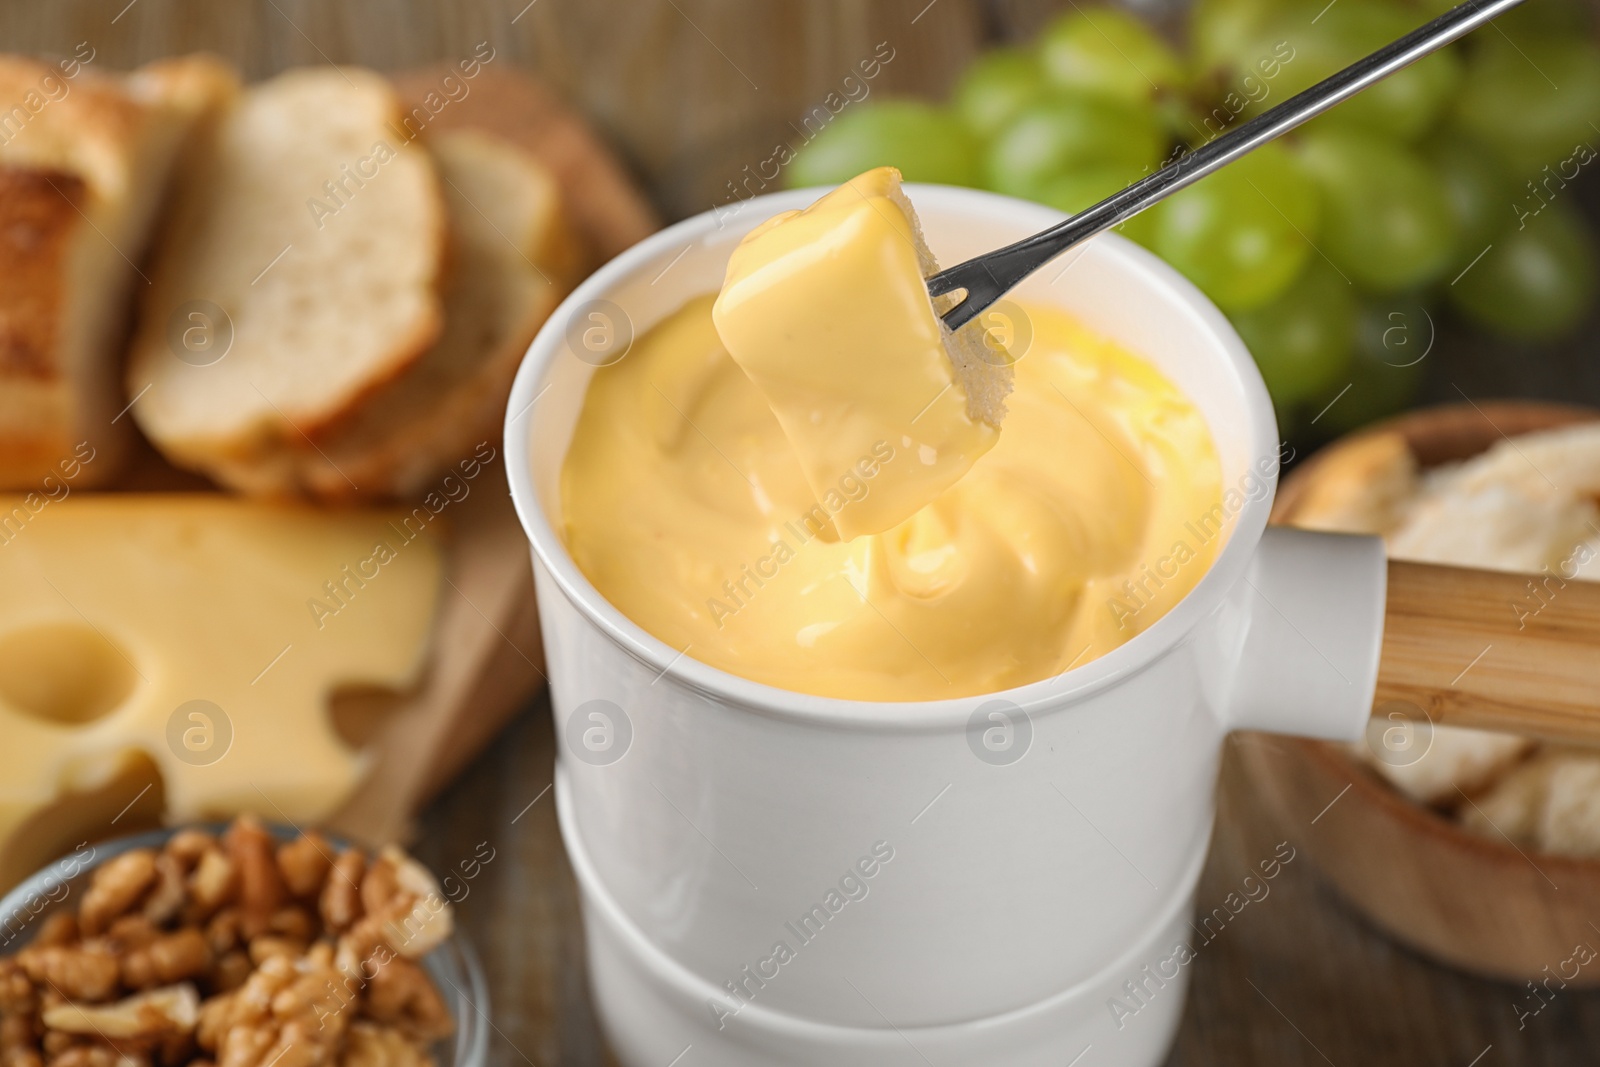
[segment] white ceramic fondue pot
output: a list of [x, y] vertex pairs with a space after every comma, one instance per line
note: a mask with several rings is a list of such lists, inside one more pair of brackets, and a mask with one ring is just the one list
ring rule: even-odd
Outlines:
[[[1346, 740], [1362, 736], [1373, 697], [1384, 608], [1384, 554], [1380, 540], [1265, 529], [1281, 453], [1270, 401], [1250, 355], [1221, 313], [1172, 269], [1125, 239], [1106, 234], [1029, 279], [1013, 294], [1020, 303], [1056, 305], [1160, 367], [1205, 413], [1221, 458], [1225, 493], [1220, 512], [1194, 518], [1199, 532], [1224, 522], [1226, 543], [1200, 583], [1162, 619], [1120, 648], [1048, 680], [984, 697], [912, 703], [855, 702], [787, 692], [729, 675], [651, 637], [605, 600], [576, 567], [561, 541], [560, 471], [591, 374], [687, 299], [719, 288], [731, 248], [770, 215], [811, 203], [820, 189], [767, 196], [680, 223], [631, 249], [584, 282], [542, 330], [519, 370], [507, 413], [506, 448], [512, 495], [532, 547], [560, 748], [556, 792], [563, 834], [581, 889], [593, 989], [605, 1029], [623, 1063], [639, 1067], [734, 1065], [981, 1065], [1156, 1064], [1164, 1058], [1180, 1015], [1191, 955], [1202, 939], [1190, 928], [1195, 886], [1208, 848], [1222, 739], [1237, 727]], [[946, 264], [995, 248], [1060, 221], [1050, 209], [979, 191], [908, 185], [933, 252]]]

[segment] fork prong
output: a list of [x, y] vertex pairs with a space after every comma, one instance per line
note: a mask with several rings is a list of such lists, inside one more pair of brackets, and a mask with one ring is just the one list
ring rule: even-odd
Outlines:
[[954, 331], [976, 318], [993, 300], [984, 300], [969, 291], [960, 302], [947, 309], [940, 317], [947, 328]]
[[966, 283], [958, 277], [958, 269], [951, 269], [936, 274], [926, 279], [927, 288], [931, 296], [938, 296], [945, 295], [956, 290], [968, 288]]
[[949, 268], [927, 279], [927, 287], [931, 297], [938, 297], [961, 291], [961, 299], [943, 311], [939, 317], [949, 329], [955, 330], [975, 318], [1001, 296], [1007, 287], [998, 282], [986, 262], [981, 257]]

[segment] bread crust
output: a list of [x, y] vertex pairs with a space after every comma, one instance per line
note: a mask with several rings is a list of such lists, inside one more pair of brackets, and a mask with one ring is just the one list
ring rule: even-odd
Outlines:
[[[125, 403], [117, 386], [117, 365], [126, 328], [129, 296], [184, 125], [182, 117], [168, 110], [161, 92], [135, 92], [130, 79], [98, 75], [76, 61], [48, 64], [17, 57], [0, 58], [0, 190], [0, 488], [34, 488], [71, 463], [80, 487], [104, 481], [115, 473], [130, 436], [128, 422], [116, 418]], [[74, 459], [81, 446], [96, 461], [79, 468]]]
[[4, 283], [4, 306], [0, 313], [0, 379], [29, 379], [48, 382], [62, 381], [64, 374], [57, 357], [64, 294], [61, 285], [74, 239], [83, 224], [80, 206], [87, 197], [87, 186], [81, 177], [65, 171], [0, 165], [0, 277]]

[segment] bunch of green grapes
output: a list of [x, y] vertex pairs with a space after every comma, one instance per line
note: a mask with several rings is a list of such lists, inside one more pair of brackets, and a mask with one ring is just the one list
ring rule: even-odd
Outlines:
[[[1576, 212], [1572, 183], [1600, 165], [1600, 52], [1581, 0], [1539, 0], [1379, 84], [1121, 225], [1122, 232], [1171, 263], [1227, 313], [1259, 363], [1286, 431], [1336, 432], [1398, 409], [1413, 396], [1442, 305], [1484, 328], [1516, 340], [1543, 341], [1568, 333], [1589, 314], [1600, 279], [1593, 236]], [[1028, 46], [991, 49], [967, 68], [946, 105], [908, 100], [875, 101], [843, 114], [793, 161], [788, 178], [793, 186], [835, 184], [875, 165], [898, 165], [907, 180], [974, 185], [1077, 213], [1445, 11], [1442, 0], [1196, 0], [1181, 51], [1135, 17], [1115, 8], [1073, 6]]]

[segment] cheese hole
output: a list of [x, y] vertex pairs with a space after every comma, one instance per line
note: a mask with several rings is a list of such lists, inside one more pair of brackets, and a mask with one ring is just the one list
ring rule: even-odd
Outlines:
[[336, 688], [329, 700], [329, 714], [335, 733], [351, 748], [363, 748], [374, 740], [385, 722], [401, 702], [405, 694], [388, 687], [360, 684], [352, 684]]
[[125, 703], [139, 678], [125, 653], [89, 625], [62, 623], [36, 626], [0, 636], [0, 700], [21, 712], [51, 722], [78, 724], [94, 721]]

